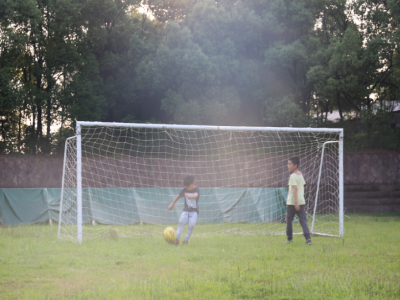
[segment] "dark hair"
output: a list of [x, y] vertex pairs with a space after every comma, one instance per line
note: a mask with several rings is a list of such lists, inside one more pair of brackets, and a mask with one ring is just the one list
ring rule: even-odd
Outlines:
[[295, 156], [296, 157], [292, 157], [288, 159], [292, 162], [293, 165], [297, 165], [298, 168], [300, 164], [300, 162], [299, 157]]
[[187, 176], [185, 177], [183, 182], [185, 187], [187, 187], [191, 185], [193, 182], [194, 184], [194, 176], [192, 175]]

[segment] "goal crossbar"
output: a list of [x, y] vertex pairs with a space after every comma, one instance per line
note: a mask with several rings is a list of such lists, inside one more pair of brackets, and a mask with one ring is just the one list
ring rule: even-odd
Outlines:
[[233, 131], [253, 131], [288, 132], [309, 132], [332, 133], [343, 133], [343, 128], [316, 128], [310, 127], [306, 128], [288, 127], [267, 127], [225, 126], [218, 126], [196, 125], [188, 125], [166, 124], [158, 124], [136, 123], [95, 122], [81, 121], [77, 121], [77, 127], [84, 126], [103, 126], [112, 127], [141, 128], [164, 129], [175, 129], [198, 130], [210, 130]]

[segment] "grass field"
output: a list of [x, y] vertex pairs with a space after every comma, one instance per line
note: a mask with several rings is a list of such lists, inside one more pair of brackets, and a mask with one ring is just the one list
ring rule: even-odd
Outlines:
[[313, 237], [313, 246], [305, 246], [303, 237], [296, 235], [292, 244], [284, 244], [285, 237], [279, 236], [216, 236], [192, 238], [189, 245], [176, 247], [165, 243], [162, 238], [121, 238], [111, 235], [106, 239], [89, 241], [79, 245], [69, 242], [56, 242], [57, 227], [39, 225], [8, 228], [0, 228], [0, 299], [331, 299], [400, 299], [400, 214], [382, 215], [351, 215], [345, 221], [345, 238]]

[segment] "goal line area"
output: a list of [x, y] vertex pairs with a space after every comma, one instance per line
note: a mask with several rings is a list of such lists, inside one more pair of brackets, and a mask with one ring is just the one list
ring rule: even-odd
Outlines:
[[[193, 236], [200, 236], [212, 234], [248, 234], [255, 235], [284, 234], [288, 178], [290, 174], [287, 169], [287, 159], [295, 155], [300, 158], [300, 169], [306, 181], [305, 191], [306, 207], [310, 229], [315, 234], [343, 236], [343, 129], [305, 128], [231, 127], [213, 126], [107, 123], [93, 122], [77, 122], [76, 136], [67, 139], [65, 148], [59, 226], [59, 238], [77, 241], [99, 237], [113, 230], [120, 236], [132, 236], [136, 235], [161, 236], [163, 228], [169, 225], [176, 227], [183, 205], [183, 199], [178, 201], [172, 211], [168, 211], [168, 206], [183, 187], [183, 178], [188, 175], [194, 175], [196, 186], [200, 188], [199, 213]], [[301, 227], [295, 222], [295, 233], [301, 232]]]

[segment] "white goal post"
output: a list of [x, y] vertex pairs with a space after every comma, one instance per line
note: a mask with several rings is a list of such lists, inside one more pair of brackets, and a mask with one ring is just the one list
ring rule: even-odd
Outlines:
[[[200, 187], [199, 216], [193, 235], [223, 234], [284, 235], [288, 173], [286, 164], [289, 157], [296, 156], [300, 158], [300, 168], [306, 180], [305, 197], [310, 230], [314, 234], [344, 237], [343, 178], [343, 129], [334, 128], [250, 127], [121, 123], [90, 122], [77, 121], [76, 126], [76, 136], [67, 139], [65, 147], [58, 237], [80, 242], [85, 238], [144, 235], [149, 236], [161, 236], [163, 227], [170, 225], [176, 227], [183, 205], [180, 200], [171, 212], [167, 208], [182, 186], [183, 177], [194, 174], [196, 185]], [[294, 220], [294, 234], [301, 234], [301, 226]]]

